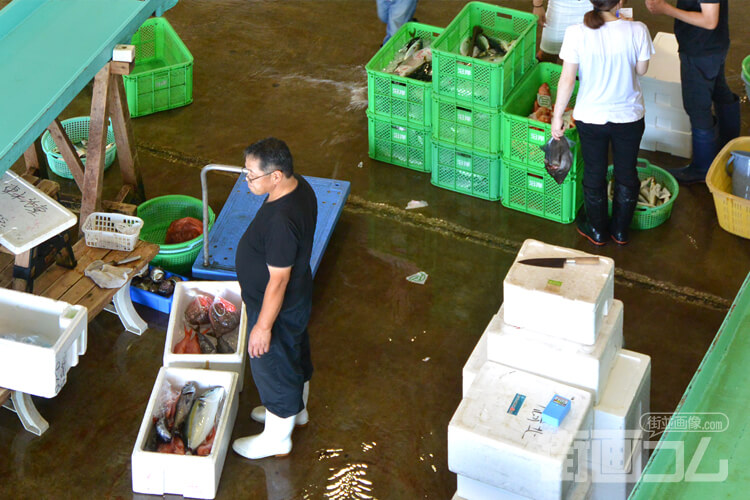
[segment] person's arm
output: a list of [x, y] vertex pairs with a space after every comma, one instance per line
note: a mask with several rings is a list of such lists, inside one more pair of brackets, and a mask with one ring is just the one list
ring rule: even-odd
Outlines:
[[637, 61], [635, 68], [637, 75], [642, 76], [647, 72], [649, 65], [649, 60], [646, 60], [642, 61]]
[[578, 64], [563, 61], [562, 71], [558, 82], [556, 102], [555, 101], [554, 112], [551, 124], [551, 135], [558, 140], [562, 138], [564, 132], [563, 115], [572, 95], [574, 89], [576, 76], [578, 69]]
[[718, 24], [720, 3], [700, 3], [701, 12], [681, 10], [663, 0], [646, 0], [646, 5], [649, 11], [654, 14], [663, 14], [674, 18], [689, 24], [708, 30], [712, 30], [716, 28]]
[[538, 17], [538, 21], [540, 26], [544, 26], [546, 23], [546, 12], [544, 6], [544, 0], [532, 0], [532, 13]]
[[269, 274], [269, 280], [266, 287], [260, 312], [257, 320], [250, 333], [250, 338], [248, 344], [248, 352], [251, 358], [259, 357], [266, 353], [270, 349], [271, 333], [272, 327], [281, 309], [287, 286], [291, 275], [292, 267], [282, 268], [268, 266]]

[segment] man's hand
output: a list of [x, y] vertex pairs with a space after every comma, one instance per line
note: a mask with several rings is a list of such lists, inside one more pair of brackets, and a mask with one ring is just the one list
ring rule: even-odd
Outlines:
[[268, 352], [270, 347], [271, 335], [271, 330], [262, 328], [256, 323], [251, 330], [248, 345], [248, 353], [251, 358], [259, 357]]
[[543, 6], [534, 6], [532, 10], [532, 13], [538, 17], [538, 22], [540, 26], [546, 26], [546, 12]]
[[665, 8], [666, 4], [665, 0], [645, 0], [646, 6], [649, 11], [653, 14], [658, 14], [656, 15], [664, 14], [666, 9]]

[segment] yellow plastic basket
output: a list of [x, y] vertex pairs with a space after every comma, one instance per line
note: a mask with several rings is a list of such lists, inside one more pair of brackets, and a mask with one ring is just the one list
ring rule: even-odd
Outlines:
[[732, 181], [726, 171], [726, 164], [730, 157], [730, 152], [736, 150], [750, 151], [750, 137], [739, 137], [729, 142], [718, 154], [711, 165], [706, 177], [706, 184], [713, 195], [719, 224], [724, 230], [744, 238], [750, 239], [750, 201], [732, 194]]

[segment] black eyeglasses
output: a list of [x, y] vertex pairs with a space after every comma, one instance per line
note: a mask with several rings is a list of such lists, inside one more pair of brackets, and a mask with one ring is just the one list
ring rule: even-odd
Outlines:
[[246, 180], [251, 183], [263, 177], [270, 175], [275, 172], [275, 170], [258, 176], [254, 177], [253, 178], [249, 177], [250, 171], [246, 169], [244, 169], [245, 174], [246, 176]]

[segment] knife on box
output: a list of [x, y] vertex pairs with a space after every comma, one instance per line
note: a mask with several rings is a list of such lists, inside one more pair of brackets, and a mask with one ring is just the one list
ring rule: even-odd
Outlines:
[[518, 262], [522, 264], [540, 267], [563, 268], [566, 264], [585, 265], [589, 265], [598, 264], [600, 261], [599, 257], [575, 257], [573, 258], [535, 258], [519, 260]]

